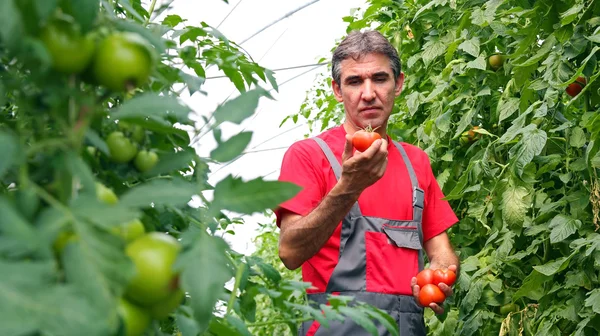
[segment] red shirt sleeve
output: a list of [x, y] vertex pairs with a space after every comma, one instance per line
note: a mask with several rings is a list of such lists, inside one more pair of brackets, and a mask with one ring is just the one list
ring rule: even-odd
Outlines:
[[424, 167], [426, 167], [426, 172], [429, 182], [425, 190], [425, 196], [422, 226], [423, 232], [423, 239], [426, 241], [445, 231], [459, 221], [448, 201], [442, 199], [445, 197], [439, 185], [431, 168], [431, 165], [428, 156], [424, 152]]
[[293, 183], [303, 188], [295, 197], [281, 204], [275, 209], [276, 221], [277, 225], [280, 226], [283, 209], [300, 215], [305, 216], [317, 206], [324, 196], [324, 190], [325, 182], [323, 177], [320, 173], [319, 160], [314, 160], [315, 152], [312, 146], [307, 142], [313, 140], [305, 140], [294, 143], [286, 152], [282, 161], [279, 181], [284, 181]]

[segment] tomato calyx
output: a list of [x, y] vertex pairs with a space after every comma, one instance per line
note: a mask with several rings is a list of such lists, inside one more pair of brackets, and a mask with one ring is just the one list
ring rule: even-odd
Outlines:
[[361, 152], [366, 151], [372, 144], [376, 139], [381, 139], [381, 135], [375, 131], [380, 127], [373, 128], [370, 124], [366, 127], [355, 132], [352, 137], [352, 143], [355, 149]]

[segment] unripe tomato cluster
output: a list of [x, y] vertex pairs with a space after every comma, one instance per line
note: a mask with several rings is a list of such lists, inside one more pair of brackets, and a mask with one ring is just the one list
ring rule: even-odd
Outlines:
[[419, 302], [422, 306], [426, 307], [433, 303], [442, 304], [446, 298], [443, 292], [438, 286], [442, 283], [446, 284], [448, 286], [452, 286], [456, 280], [456, 275], [453, 271], [446, 269], [425, 269], [417, 274], [417, 284], [420, 288], [419, 297]]
[[[173, 268], [181, 248], [179, 242], [173, 237], [167, 234], [159, 232], [146, 232], [144, 225], [138, 218], [128, 222], [110, 229], [111, 233], [123, 239], [126, 244], [125, 252], [132, 262], [134, 267], [134, 274], [127, 286], [125, 293], [120, 299], [117, 309], [128, 336], [142, 335], [153, 319], [161, 320], [166, 318], [181, 304], [185, 297], [185, 292], [179, 287], [179, 276]], [[60, 233], [54, 243], [55, 254], [60, 258], [67, 245], [78, 240], [77, 235], [73, 232], [68, 230]], [[111, 205], [117, 204], [119, 200], [116, 194], [109, 188], [100, 183], [96, 183], [96, 196], [101, 202]]]
[[114, 91], [123, 91], [133, 89], [146, 83], [150, 76], [155, 57], [153, 49], [145, 39], [136, 33], [115, 31], [105, 34], [93, 31], [83, 35], [79, 26], [71, 16], [62, 13], [52, 18], [43, 28], [39, 37], [49, 54], [52, 66], [56, 71], [67, 74], [84, 74], [84, 78]]

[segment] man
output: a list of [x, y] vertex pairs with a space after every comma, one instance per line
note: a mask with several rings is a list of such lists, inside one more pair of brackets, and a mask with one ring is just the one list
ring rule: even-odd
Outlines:
[[[345, 122], [312, 138], [297, 142], [289, 148], [283, 159], [280, 180], [293, 182], [304, 188], [295, 198], [284, 203], [275, 211], [280, 229], [279, 257], [288, 269], [295, 269], [301, 266], [304, 281], [311, 282], [316, 289], [309, 291], [309, 299], [325, 304], [329, 294], [349, 295], [389, 312], [398, 322], [401, 335], [425, 335], [423, 308], [418, 303], [419, 288], [415, 276], [423, 267], [422, 250], [426, 252], [432, 268], [449, 268], [456, 271], [459, 262], [445, 231], [458, 221], [438, 185], [425, 152], [413, 145], [393, 143], [386, 133], [387, 124], [396, 97], [400, 95], [404, 79], [397, 51], [378, 31], [351, 32], [334, 52], [332, 62], [332, 86], [335, 98], [345, 106]], [[364, 335], [366, 331], [349, 319], [325, 329], [316, 322], [305, 322], [300, 329], [300, 335]], [[351, 140], [353, 133], [370, 125], [381, 135], [382, 139], [377, 140], [364, 152], [354, 151]], [[452, 294], [451, 288], [441, 283], [440, 288], [448, 297]], [[429, 307], [437, 313], [443, 313], [442, 307], [432, 303]], [[386, 334], [384, 327], [378, 326], [381, 334]]]

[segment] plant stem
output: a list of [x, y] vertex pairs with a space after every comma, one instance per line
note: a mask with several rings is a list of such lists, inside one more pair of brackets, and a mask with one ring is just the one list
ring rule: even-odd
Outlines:
[[272, 321], [258, 322], [246, 324], [247, 327], [254, 327], [270, 325], [278, 324], [293, 323], [300, 323], [313, 320], [312, 318], [301, 318], [303, 319], [285, 320], [276, 320]]
[[234, 303], [236, 297], [236, 293], [239, 287], [241, 281], [241, 277], [243, 276], [245, 264], [241, 263], [240, 263], [237, 268], [237, 269], [234, 286], [231, 293], [227, 308], [226, 314], [229, 315], [232, 309], [233, 309]]
[[150, 20], [151, 17], [155, 8], [155, 7], [157, 0], [152, 0], [152, 2], [151, 2], [148, 14], [149, 14], [147, 19], [146, 20], [144, 24], [144, 26], [147, 26], [149, 24]]
[[27, 156], [30, 156], [37, 153], [37, 152], [51, 148], [68, 148], [69, 146], [69, 142], [67, 139], [61, 138], [55, 138], [53, 139], [48, 139], [38, 143], [32, 145], [27, 151]]

